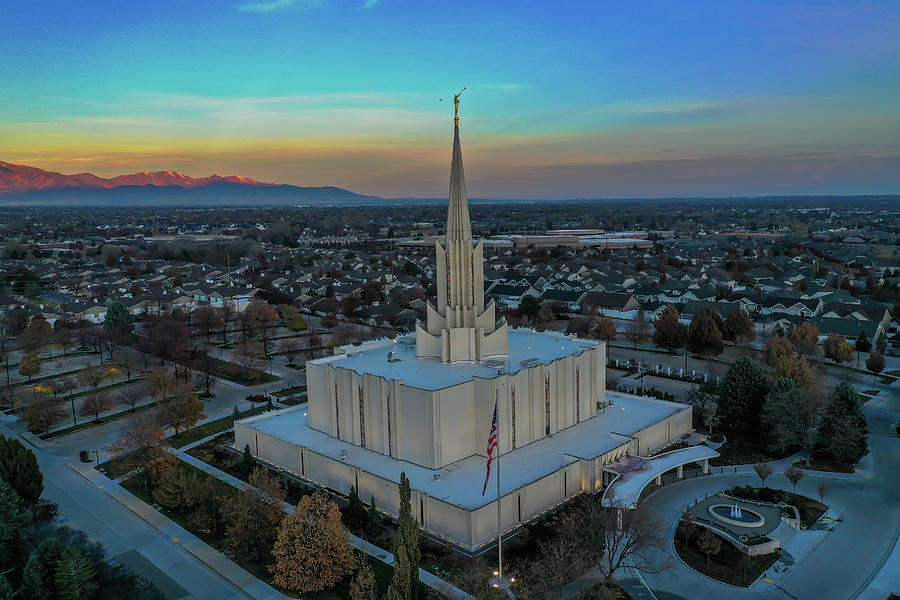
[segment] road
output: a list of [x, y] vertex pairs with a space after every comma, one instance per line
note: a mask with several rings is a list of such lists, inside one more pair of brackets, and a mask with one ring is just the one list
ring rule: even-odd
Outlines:
[[[661, 600], [714, 598], [719, 599], [786, 600], [790, 599], [845, 600], [860, 597], [874, 580], [896, 582], [894, 591], [900, 590], [900, 566], [897, 561], [886, 561], [895, 546], [900, 528], [900, 441], [893, 430], [900, 418], [900, 395], [897, 384], [891, 387], [879, 385], [880, 396], [865, 406], [870, 429], [869, 440], [870, 453], [859, 465], [858, 474], [850, 477], [811, 473], [797, 485], [797, 491], [811, 497], [817, 497], [816, 487], [826, 480], [829, 490], [824, 501], [843, 515], [843, 520], [830, 532], [797, 532], [800, 547], [796, 563], [782, 575], [769, 574], [778, 586], [760, 581], [747, 590], [730, 587], [703, 577], [679, 562], [669, 573], [646, 576], [647, 582]], [[718, 475], [686, 481], [661, 489], [644, 502], [674, 530], [674, 523], [683, 507], [694, 499], [736, 484], [758, 484], [758, 478], [751, 473]], [[784, 476], [776, 475], [767, 481], [768, 486], [791, 489]]]
[[[101, 490], [95, 487], [65, 464], [73, 459], [71, 444], [44, 448], [32, 446], [26, 441], [36, 455], [43, 473], [45, 489], [43, 496], [59, 504], [59, 519], [62, 523], [85, 532], [90, 538], [103, 544], [109, 554], [141, 573], [158, 570], [152, 577], [157, 584], [169, 594], [169, 600], [242, 600], [247, 597], [182, 549], [168, 537], [136, 517]], [[22, 430], [21, 423], [5, 417], [0, 426], [0, 433], [16, 439]]]

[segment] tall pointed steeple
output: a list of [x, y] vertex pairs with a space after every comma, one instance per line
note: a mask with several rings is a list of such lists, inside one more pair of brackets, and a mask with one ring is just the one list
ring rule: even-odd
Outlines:
[[439, 358], [446, 362], [483, 360], [486, 355], [507, 355], [507, 327], [505, 322], [496, 323], [494, 301], [484, 307], [483, 242], [473, 243], [460, 141], [458, 112], [459, 94], [454, 99], [455, 110], [446, 237], [444, 245], [436, 242], [436, 269], [437, 307], [428, 303], [426, 328], [417, 323], [417, 352], [418, 356]]
[[471, 241], [472, 237], [463, 165], [459, 132], [458, 117], [455, 117], [450, 179], [449, 202], [446, 234], [447, 240], [458, 241], [466, 240]]

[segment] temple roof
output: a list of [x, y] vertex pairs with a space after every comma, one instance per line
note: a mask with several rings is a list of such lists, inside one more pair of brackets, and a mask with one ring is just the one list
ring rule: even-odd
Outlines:
[[[409, 387], [428, 390], [442, 389], [469, 381], [476, 377], [487, 379], [498, 377], [500, 368], [511, 374], [537, 364], [548, 364], [570, 355], [578, 355], [596, 346], [600, 342], [583, 338], [577, 339], [555, 332], [536, 332], [530, 329], [518, 328], [509, 330], [509, 356], [489, 357], [484, 361], [443, 362], [437, 358], [418, 357], [411, 341], [405, 342], [403, 338], [373, 340], [357, 346], [344, 346], [346, 353], [317, 359], [308, 363], [327, 365], [349, 369], [359, 374], [371, 374], [390, 380], [399, 380]], [[389, 351], [393, 356], [388, 360]]]

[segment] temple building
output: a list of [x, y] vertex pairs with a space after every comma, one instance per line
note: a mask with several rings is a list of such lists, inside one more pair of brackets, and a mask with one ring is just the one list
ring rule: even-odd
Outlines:
[[332, 356], [306, 362], [308, 404], [244, 419], [235, 423], [235, 445], [239, 450], [248, 445], [255, 457], [305, 481], [346, 494], [354, 485], [364, 502], [373, 497], [378, 507], [391, 515], [398, 514], [400, 473], [405, 472], [411, 481], [414, 515], [425, 532], [468, 552], [476, 552], [497, 538], [497, 489], [495, 468], [483, 495], [487, 443], [495, 403], [498, 415], [503, 531], [513, 530], [578, 494], [598, 492], [618, 475], [605, 467], [626, 456], [647, 456], [691, 432], [691, 409], [686, 405], [618, 394], [606, 396], [606, 344], [561, 334], [509, 327], [484, 300], [482, 242], [474, 243], [470, 223], [457, 116], [454, 121], [446, 239], [436, 243], [436, 304], [428, 304], [426, 322], [417, 324], [415, 334], [339, 347]]

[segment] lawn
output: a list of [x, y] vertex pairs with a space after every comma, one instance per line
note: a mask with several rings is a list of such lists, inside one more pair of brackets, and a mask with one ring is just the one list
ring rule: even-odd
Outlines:
[[[173, 448], [179, 448], [214, 434], [225, 431], [233, 427], [235, 419], [233, 414], [222, 418], [212, 421], [203, 424], [171, 436], [167, 439]], [[260, 414], [266, 410], [266, 406], [262, 405], [239, 412], [239, 418], [244, 418]]]
[[210, 356], [210, 373], [215, 376], [221, 378], [246, 386], [251, 386], [278, 381], [279, 377], [254, 369], [245, 370], [239, 365]]
[[291, 396], [299, 394], [307, 391], [307, 386], [303, 385], [295, 386], [278, 390], [271, 392], [273, 396], [282, 397]]
[[703, 528], [698, 528], [685, 546], [685, 532], [683, 528], [683, 523], [679, 523], [675, 533], [674, 544], [679, 557], [688, 565], [695, 570], [707, 576], [727, 584], [743, 587], [750, 585], [777, 561], [780, 553], [774, 552], [758, 556], [748, 556], [739, 551], [732, 543], [720, 536], [721, 550], [716, 554], [711, 555], [707, 564], [707, 555], [701, 552], [697, 544], [699, 535]]
[[[140, 413], [153, 408], [157, 406], [158, 402], [152, 402], [137, 407], [133, 410], [129, 409], [104, 416], [97, 420], [83, 418], [84, 420], [78, 424], [66, 428], [53, 431], [49, 433], [38, 436], [45, 440], [63, 436], [102, 424], [118, 420], [128, 416]], [[68, 401], [68, 397], [64, 400]]]
[[805, 470], [844, 473], [855, 473], [855, 466], [826, 459], [814, 458], [811, 462], [801, 461], [793, 462], [794, 466], [801, 468]]

